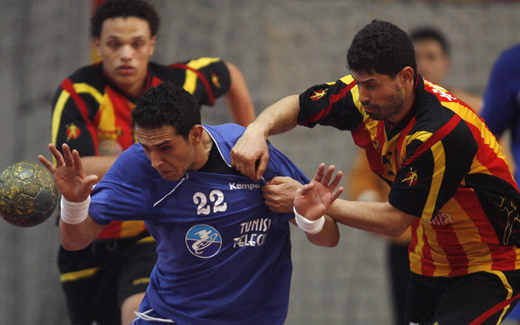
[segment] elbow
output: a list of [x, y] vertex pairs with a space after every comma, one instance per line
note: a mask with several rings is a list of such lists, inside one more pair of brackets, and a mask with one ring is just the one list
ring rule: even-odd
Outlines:
[[336, 247], [339, 243], [339, 235], [338, 237], [328, 243], [325, 247], [329, 247], [331, 248]]
[[401, 223], [403, 224], [394, 225], [394, 227], [389, 228], [386, 234], [386, 235], [397, 238], [400, 237], [402, 237], [406, 233], [410, 226], [410, 225], [406, 223]]
[[331, 248], [335, 247], [339, 244], [340, 236], [339, 232], [326, 236], [321, 236], [317, 237], [312, 235], [307, 234], [309, 241], [313, 244], [317, 246], [325, 247], [329, 247]]
[[90, 243], [90, 242], [81, 243], [79, 242], [73, 242], [69, 240], [67, 240], [67, 238], [63, 236], [60, 236], [60, 241], [63, 248], [68, 251], [76, 251], [81, 250], [87, 247]]

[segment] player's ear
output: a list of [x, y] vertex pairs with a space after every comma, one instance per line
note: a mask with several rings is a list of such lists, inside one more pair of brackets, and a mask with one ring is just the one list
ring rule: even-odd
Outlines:
[[197, 145], [202, 142], [203, 135], [204, 129], [201, 124], [195, 124], [197, 125], [193, 126], [190, 132], [189, 137], [190, 142], [194, 145]]
[[152, 56], [154, 54], [156, 42], [156, 36], [153, 36], [150, 41], [150, 47], [149, 56]]
[[414, 82], [414, 72], [412, 68], [408, 66], [404, 68], [399, 72], [398, 77], [403, 84], [409, 82]]
[[99, 57], [102, 57], [101, 48], [101, 41], [99, 37], [95, 37], [97, 38], [93, 38], [93, 43], [96, 49], [96, 52]]

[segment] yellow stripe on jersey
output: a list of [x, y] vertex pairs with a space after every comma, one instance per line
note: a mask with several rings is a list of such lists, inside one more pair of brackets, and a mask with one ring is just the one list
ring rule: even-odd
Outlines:
[[421, 218], [428, 220], [432, 219], [435, 207], [437, 200], [437, 196], [440, 190], [440, 188], [444, 179], [444, 175], [446, 168], [446, 160], [445, 153], [442, 141], [437, 141], [430, 149], [432, 153], [434, 161], [434, 167], [430, 189], [425, 207], [425, 209], [423, 210]]
[[[350, 91], [351, 93], [354, 105], [356, 106], [358, 110], [364, 117], [363, 122], [366, 124], [368, 120], [373, 125], [377, 126], [377, 121], [369, 119], [369, 117], [366, 113], [359, 99], [359, 89], [357, 85], [355, 85]], [[340, 79], [343, 83], [347, 85], [353, 82], [354, 82], [353, 76], [349, 75]], [[370, 131], [370, 135], [378, 133], [376, 132], [378, 131], [374, 129], [374, 132]], [[367, 126], [367, 128], [372, 126]]]
[[97, 127], [98, 131], [98, 139], [99, 143], [100, 143], [106, 140], [110, 140], [117, 141], [116, 122], [115, 112], [113, 104], [109, 96], [108, 92], [106, 92], [103, 97], [101, 104], [100, 104], [98, 113], [100, 118], [99, 119], [99, 123]]
[[149, 237], [145, 237], [136, 242], [136, 244], [139, 244], [150, 243], [155, 241], [153, 237], [151, 236], [147, 236]]
[[491, 132], [487, 128], [476, 113], [462, 106], [456, 102], [443, 102], [442, 104], [456, 113], [465, 121], [470, 124], [474, 125], [480, 132], [481, 136], [484, 140], [484, 144], [488, 145], [500, 159], [505, 160], [505, 157], [501, 148], [498, 142]]
[[102, 103], [101, 102], [103, 98], [103, 95], [94, 87], [85, 83], [78, 83], [73, 85], [75, 90], [78, 94], [82, 93], [86, 93], [92, 95], [98, 103]]
[[140, 221], [126, 221], [121, 224], [120, 237], [122, 238], [135, 236], [143, 231], [144, 226], [143, 222], [139, 220]]
[[62, 113], [66, 103], [70, 97], [70, 93], [67, 91], [63, 90], [60, 95], [58, 99], [53, 113], [52, 120], [51, 134], [52, 138], [52, 142], [55, 146], [57, 144], [57, 140], [59, 129]]
[[[53, 113], [52, 120], [52, 128], [51, 133], [52, 139], [52, 143], [56, 145], [58, 135], [61, 118], [65, 105], [70, 97], [70, 92], [63, 90], [58, 99]], [[82, 93], [86, 93], [90, 94], [95, 98], [98, 103], [101, 103], [102, 97], [101, 93], [91, 86], [85, 83], [79, 83], [73, 85], [75, 90], [78, 94]]]
[[94, 267], [96, 268], [92, 268], [79, 271], [72, 272], [61, 274], [60, 278], [61, 282], [66, 282], [73, 281], [93, 276], [99, 269], [99, 267]]
[[[186, 69], [186, 78], [183, 87], [185, 90], [194, 95], [196, 88], [198, 75], [193, 71]], [[201, 58], [199, 59], [190, 61], [187, 65], [192, 68], [198, 70], [212, 63], [220, 61], [220, 59], [216, 58]]]
[[414, 249], [414, 250], [409, 253], [411, 271], [418, 274], [422, 274], [421, 269], [422, 262], [421, 259], [423, 254], [422, 252], [424, 248], [425, 244], [423, 239], [424, 233], [424, 228], [421, 223], [425, 221], [420, 219], [420, 222], [415, 233], [416, 233], [417, 237], [417, 244]]

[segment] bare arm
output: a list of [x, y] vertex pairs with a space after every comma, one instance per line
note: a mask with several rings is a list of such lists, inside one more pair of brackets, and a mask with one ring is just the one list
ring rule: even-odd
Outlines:
[[243, 126], [247, 126], [254, 120], [255, 116], [254, 105], [247, 87], [247, 85], [242, 73], [237, 67], [230, 63], [226, 62], [226, 65], [229, 71], [231, 79], [231, 84], [229, 89], [224, 96], [228, 106], [228, 108], [233, 119], [236, 123]]
[[[305, 233], [308, 240], [312, 243], [317, 246], [334, 247], [338, 245], [340, 239], [340, 235], [339, 230], [337, 224], [335, 220], [329, 216], [325, 215], [325, 223], [322, 229], [319, 233], [315, 234], [311, 234]], [[291, 219], [290, 222], [297, 226], [295, 219]]]
[[299, 102], [298, 95], [291, 95], [279, 101], [265, 109], [247, 128], [243, 135], [236, 143], [231, 152], [231, 163], [238, 171], [254, 180], [259, 180], [265, 171], [269, 158], [268, 147], [266, 141], [268, 136], [286, 132], [294, 128], [297, 124], [297, 119], [299, 111]]
[[108, 170], [113, 164], [117, 158], [117, 156], [87, 156], [81, 158], [82, 163], [85, 174], [90, 175], [97, 175], [99, 180], [103, 177]]
[[84, 248], [94, 241], [104, 228], [106, 226], [95, 223], [90, 216], [81, 223], [73, 225], [72, 224], [68, 224], [61, 219], [59, 223], [60, 238], [62, 246], [67, 250], [79, 250]]
[[331, 185], [327, 186], [331, 178], [332, 173], [330, 167], [325, 173], [325, 164], [320, 164], [312, 182], [303, 186], [302, 188], [298, 190], [294, 201], [295, 209], [310, 220], [315, 220], [325, 212], [339, 223], [355, 228], [363, 230], [395, 237], [402, 235], [407, 229], [418, 217], [407, 214], [393, 207], [387, 202], [370, 202], [350, 201], [338, 199], [331, 200], [331, 189], [336, 181], [336, 178]]
[[418, 218], [405, 213], [395, 208], [388, 202], [367, 202], [357, 201], [337, 200], [327, 212], [332, 217], [339, 223], [355, 228], [394, 237], [401, 236], [414, 221]]
[[[40, 161], [52, 174], [56, 184], [63, 197], [62, 204], [68, 202], [73, 204], [86, 205], [86, 209], [73, 209], [69, 211], [75, 212], [79, 210], [86, 214], [86, 218], [80, 222], [72, 224], [67, 223], [60, 219], [60, 238], [65, 249], [72, 250], [79, 250], [89, 245], [97, 236], [103, 230], [104, 226], [95, 223], [88, 214], [88, 205], [87, 201], [94, 185], [99, 180], [96, 175], [86, 175], [83, 170], [81, 159], [77, 150], [71, 151], [67, 144], [62, 144], [63, 156], [52, 143], [48, 147], [57, 162], [56, 166], [40, 154], [38, 157]], [[71, 214], [74, 219], [81, 217], [81, 213], [77, 212], [79, 216]]]

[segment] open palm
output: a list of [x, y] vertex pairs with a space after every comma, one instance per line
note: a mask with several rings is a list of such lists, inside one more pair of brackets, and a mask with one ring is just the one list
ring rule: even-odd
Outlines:
[[329, 184], [335, 169], [335, 168], [332, 164], [325, 172], [325, 164], [320, 164], [312, 181], [301, 188], [297, 191], [294, 201], [294, 205], [297, 212], [310, 220], [316, 220], [325, 214], [335, 200], [340, 196], [343, 191], [343, 186], [334, 191], [339, 184], [343, 174], [340, 170], [337, 174], [331, 184]]
[[86, 176], [84, 172], [79, 154], [76, 150], [71, 151], [67, 144], [63, 144], [62, 148], [64, 153], [63, 156], [52, 143], [48, 145], [49, 149], [56, 160], [58, 166], [56, 166], [41, 155], [37, 156], [40, 161], [52, 174], [57, 187], [61, 193], [68, 201], [75, 202], [80, 202], [85, 200], [90, 194], [94, 185], [99, 178], [95, 175]]

